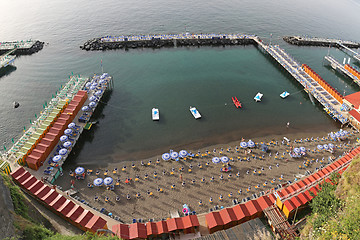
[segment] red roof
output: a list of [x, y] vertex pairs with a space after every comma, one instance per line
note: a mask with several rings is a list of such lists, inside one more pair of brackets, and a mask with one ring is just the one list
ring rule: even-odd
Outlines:
[[50, 206], [54, 208], [56, 210], [57, 210], [65, 203], [67, 199], [63, 196], [59, 194], [57, 198], [52, 201], [49, 205]]
[[19, 183], [19, 184], [23, 185], [23, 184], [26, 180], [32, 176], [29, 172], [25, 172], [24, 174], [17, 178], [17, 180]]
[[[182, 217], [182, 220], [184, 229], [186, 229], [194, 227], [199, 227], [200, 225], [198, 219], [196, 215], [187, 215], [189, 216]], [[236, 215], [235, 218], [236, 220]]]
[[37, 192], [34, 194], [40, 199], [44, 196], [50, 192], [51, 188], [49, 186], [45, 185], [44, 184], [44, 188], [42, 188]]
[[168, 230], [169, 232], [179, 230], [184, 229], [183, 223], [181, 218], [173, 218], [166, 220], [166, 221], [168, 228]]
[[235, 214], [233, 209], [231, 208], [226, 208], [219, 211], [219, 213], [220, 215], [224, 224], [225, 225], [229, 223], [237, 221], [237, 218]]
[[65, 216], [74, 208], [75, 204], [75, 203], [69, 200], [67, 200], [58, 210], [61, 214]]
[[44, 187], [44, 183], [38, 180], [37, 181], [37, 182], [28, 188], [29, 191], [33, 194], [34, 194], [40, 189], [43, 187]]
[[293, 204], [292, 199], [288, 199], [290, 200], [286, 200], [284, 203], [284, 204], [289, 211], [290, 212], [294, 210], [295, 208], [296, 210], [296, 207], [294, 203]]
[[233, 208], [233, 209], [238, 221], [242, 220], [242, 219], [247, 217], [250, 216], [251, 216], [248, 210], [244, 204], [239, 204], [234, 207]]
[[349, 102], [357, 109], [359, 108], [360, 102], [360, 92], [355, 92], [355, 93], [345, 96], [344, 99], [345, 99]]
[[271, 202], [274, 203], [275, 203], [276, 199], [275, 195], [273, 194], [269, 194], [268, 196]]
[[11, 176], [15, 179], [24, 174], [26, 170], [22, 167], [17, 168], [13, 173], [12, 171]]
[[[215, 227], [219, 226], [223, 226], [224, 224], [219, 212], [211, 212], [205, 215], [207, 225], [209, 229], [215, 228]], [[238, 204], [237, 206], [239, 206]]]
[[309, 201], [313, 199], [313, 196], [311, 195], [309, 190], [307, 191], [304, 192], [304, 193], [307, 197], [309, 200]]
[[55, 199], [59, 196], [59, 192], [58, 194], [54, 189], [51, 193], [46, 196], [45, 196], [41, 199], [47, 204], [49, 204]]
[[262, 212], [262, 210], [258, 202], [256, 201], [258, 200], [250, 200], [252, 201], [248, 201], [245, 205], [249, 212], [251, 216], [252, 216], [260, 212]]
[[169, 232], [168, 229], [166, 222], [167, 221], [158, 221], [160, 222], [156, 222], [156, 223], [158, 234], [168, 233]]
[[144, 225], [146, 225], [147, 235], [149, 236], [153, 235], [157, 235], [158, 233], [157, 226], [155, 222], [148, 222]]
[[83, 213], [84, 209], [79, 205], [75, 205], [71, 211], [69, 211], [69, 212], [66, 216], [66, 217], [72, 219], [70, 220], [74, 221]]
[[95, 232], [99, 229], [107, 229], [107, 221], [100, 217], [96, 215], [94, 215], [88, 222], [85, 226], [86, 229], [91, 230], [94, 232]]
[[305, 193], [299, 193], [301, 194], [297, 195], [298, 199], [304, 204], [305, 204], [310, 201], [310, 200]]
[[138, 223], [129, 224], [129, 233], [130, 239], [142, 238], [145, 239], [147, 238], [147, 233], [146, 229], [145, 224], [136, 222]]
[[85, 227], [86, 225], [94, 215], [93, 213], [87, 210], [85, 210], [75, 221], [75, 222], [80, 224], [81, 226]]
[[37, 181], [39, 181], [33, 176], [31, 176], [31, 177], [27, 179], [27, 181], [23, 183], [24, 188], [27, 189], [31, 186]]
[[295, 206], [295, 207], [299, 207], [305, 204], [307, 202], [303, 202], [297, 197], [299, 196], [293, 196], [291, 199]]
[[116, 235], [117, 236], [120, 238], [125, 239], [130, 239], [129, 232], [129, 225], [125, 224], [116, 224], [118, 225], [113, 225], [112, 230]]
[[262, 210], [263, 210], [270, 206], [274, 204], [275, 200], [274, 202], [270, 200], [271, 199], [267, 196], [263, 196], [259, 198], [258, 197], [257, 201], [259, 204]]

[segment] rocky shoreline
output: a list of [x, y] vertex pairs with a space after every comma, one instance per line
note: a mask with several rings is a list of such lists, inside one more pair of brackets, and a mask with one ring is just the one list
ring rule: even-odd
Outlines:
[[[296, 36], [284, 36], [283, 39], [286, 42], [290, 44], [301, 46], [322, 46], [327, 47], [331, 46], [332, 47], [338, 47], [337, 40], [333, 39], [317, 38], [304, 38]], [[342, 44], [350, 48], [360, 48], [360, 43], [352, 42], [342, 42]]]
[[105, 42], [101, 41], [101, 38], [94, 38], [84, 43], [80, 48], [87, 51], [102, 51], [116, 49], [122, 49], [151, 48], [174, 47], [193, 46], [197, 47], [202, 46], [222, 46], [241, 45], [245, 45], [254, 44], [253, 40], [248, 38], [240, 39], [224, 39], [220, 38], [204, 39], [173, 39], [169, 40], [155, 39], [149, 40], [127, 41], [123, 41]]

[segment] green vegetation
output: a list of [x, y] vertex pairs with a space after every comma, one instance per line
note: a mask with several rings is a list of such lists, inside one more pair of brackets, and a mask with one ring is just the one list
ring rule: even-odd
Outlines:
[[117, 237], [103, 236], [99, 236], [95, 234], [88, 232], [82, 235], [70, 236], [66, 236], [58, 234], [56, 234], [48, 238], [43, 239], [45, 240], [119, 240], [119, 238]]
[[312, 209], [312, 214], [309, 218], [307, 224], [301, 232], [301, 239], [360, 239], [360, 160], [355, 158], [340, 180], [338, 175], [332, 175], [330, 178], [333, 184], [329, 183], [323, 183], [321, 186], [321, 190], [318, 194], [312, 201], [310, 205]]

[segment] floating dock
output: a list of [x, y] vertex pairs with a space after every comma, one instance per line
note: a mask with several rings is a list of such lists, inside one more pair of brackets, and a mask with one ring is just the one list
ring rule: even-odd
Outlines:
[[0, 57], [0, 69], [5, 67], [13, 63], [16, 57], [15, 55], [9, 55], [14, 51], [16, 50], [12, 50], [7, 53], [1, 56]]
[[246, 45], [254, 43], [252, 39], [255, 35], [235, 34], [196, 34], [185, 33], [181, 34], [170, 34], [140, 35], [118, 36], [106, 36], [89, 40], [83, 44], [80, 48], [88, 51], [117, 49], [128, 48], [154, 48], [169, 47], [192, 46], [214, 46], [237, 45]]
[[348, 123], [348, 113], [342, 105], [342, 96], [338, 93], [325, 82], [321, 77], [316, 74], [307, 66], [299, 63], [287, 53], [286, 54], [285, 50], [276, 45], [268, 45], [263, 43], [259, 37], [253, 37], [254, 41], [258, 44], [258, 46], [266, 52], [275, 60], [292, 76], [303, 86], [306, 92], [308, 92], [310, 98], [313, 97], [323, 106], [325, 111], [334, 119], [338, 120], [343, 124]]
[[328, 46], [338, 47], [340, 43], [345, 46], [351, 48], [358, 48], [360, 47], [360, 43], [354, 42], [355, 41], [350, 41], [335, 39], [324, 38], [312, 37], [292, 36], [286, 36], [282, 39], [286, 42], [290, 44], [302, 46], [321, 46], [330, 47]]
[[346, 50], [352, 54], [353, 54], [352, 57], [359, 62], [360, 62], [360, 54], [356, 52], [340, 42], [336, 43], [339, 45], [341, 50], [345, 49]]
[[41, 42], [37, 40], [26, 40], [28, 41], [24, 41], [4, 42], [0, 42], [0, 54], [3, 54], [11, 50], [15, 49], [17, 50], [13, 53], [16, 55], [22, 55], [31, 54], [35, 53], [39, 51], [43, 48], [44, 44], [44, 42]]
[[329, 61], [330, 66], [335, 70], [345, 75], [351, 79], [359, 86], [360, 86], [360, 80], [356, 75], [352, 73], [348, 70], [346, 68], [347, 65], [342, 65], [333, 58], [333, 57], [329, 55], [324, 57], [324, 58], [328, 63]]

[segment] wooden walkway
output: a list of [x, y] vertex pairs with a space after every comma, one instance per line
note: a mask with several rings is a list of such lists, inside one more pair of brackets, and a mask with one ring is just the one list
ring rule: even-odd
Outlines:
[[331, 67], [335, 70], [339, 71], [339, 72], [344, 74], [348, 77], [352, 79], [356, 84], [360, 86], [360, 79], [351, 73], [342, 65], [331, 56], [329, 55], [328, 55], [324, 57], [325, 60], [330, 63]]

